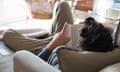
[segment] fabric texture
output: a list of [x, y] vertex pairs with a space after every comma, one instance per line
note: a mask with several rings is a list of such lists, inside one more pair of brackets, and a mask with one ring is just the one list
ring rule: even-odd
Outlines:
[[57, 51], [59, 61], [60, 67], [62, 70], [62, 72], [97, 72], [106, 66], [116, 63], [120, 62], [120, 56], [119, 58], [120, 54], [120, 49], [116, 49], [112, 51], [108, 52], [102, 52], [104, 53], [100, 52], [94, 52], [82, 51], [82, 52], [79, 50], [75, 50], [67, 48], [64, 48], [64, 47], [60, 49], [59, 48], [58, 53]]

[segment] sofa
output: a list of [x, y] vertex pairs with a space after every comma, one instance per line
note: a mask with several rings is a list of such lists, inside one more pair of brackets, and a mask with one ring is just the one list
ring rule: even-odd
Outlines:
[[[2, 41], [0, 42], [0, 46], [6, 50], [6, 51], [9, 55], [13, 55], [11, 56], [13, 64], [10, 65], [13, 65], [13, 72], [120, 72], [120, 59], [119, 54], [120, 56], [120, 51], [119, 47], [115, 48], [116, 49], [110, 52], [100, 53], [85, 51], [81, 51], [78, 49], [72, 48], [76, 46], [75, 43], [78, 42], [74, 40], [76, 40], [76, 36], [72, 36], [72, 43], [71, 41], [72, 47], [70, 44], [70, 42], [67, 47], [65, 46], [61, 46], [63, 47], [58, 48], [57, 53], [59, 64], [59, 68], [61, 69], [58, 69], [50, 65], [49, 64], [38, 57], [33, 53], [28, 50], [23, 49], [15, 51], [13, 51], [8, 45], [7, 47], [4, 40], [4, 42]], [[76, 33], [78, 29], [79, 31], [80, 29], [83, 25], [79, 24], [80, 25], [74, 25], [71, 30], [72, 33]], [[113, 35], [119, 35], [114, 37], [118, 37], [117, 40], [117, 45], [120, 45], [120, 39], [119, 34], [120, 36], [118, 29], [114, 29], [113, 30], [114, 33], [114, 30], [118, 31], [117, 34], [115, 34]], [[119, 26], [118, 24], [114, 24], [116, 26], [113, 28], [120, 28], [117, 26]], [[113, 27], [113, 24], [111, 26], [110, 24], [108, 25], [106, 24], [105, 26]], [[71, 46], [71, 48], [69, 47], [70, 46]]]
[[[32, 53], [27, 51], [19, 51], [14, 54], [14, 72], [119, 72], [120, 70], [120, 62], [119, 64], [120, 60], [119, 56], [120, 54], [120, 49], [115, 50], [115, 52], [107, 53], [103, 54], [105, 53], [100, 54], [102, 53], [98, 53], [84, 52], [80, 52], [75, 50], [75, 51], [71, 49], [71, 50], [69, 49], [63, 48], [58, 51], [58, 58], [61, 58], [59, 59], [60, 69], [62, 70], [57, 69], [54, 67], [53, 67], [38, 57]], [[72, 59], [71, 57], [72, 55]], [[115, 55], [112, 55], [113, 54]], [[77, 55], [79, 56], [76, 56]]]

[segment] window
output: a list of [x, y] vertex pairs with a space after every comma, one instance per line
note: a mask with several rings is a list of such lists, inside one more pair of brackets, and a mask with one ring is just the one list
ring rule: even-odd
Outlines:
[[106, 11], [110, 8], [111, 0], [94, 0], [93, 11], [94, 14], [97, 21], [98, 20], [100, 22], [105, 22]]
[[120, 10], [120, 0], [113, 0], [112, 8], [118, 10]]
[[77, 4], [75, 8], [79, 10], [88, 11], [88, 10], [92, 10], [93, 6], [93, 0], [77, 0]]
[[49, 0], [32, 0], [30, 4], [31, 6], [32, 17], [34, 18], [41, 19], [48, 19], [52, 18], [52, 7], [51, 7], [49, 2], [47, 1]]
[[106, 14], [106, 15], [114, 20], [116, 20], [120, 19], [120, 0], [111, 0], [111, 7]]
[[32, 19], [31, 14], [31, 13], [30, 9], [27, 8], [29, 8], [27, 3], [26, 0], [0, 0], [0, 10], [1, 8], [0, 13], [0, 35], [4, 30], [9, 29], [13, 29], [24, 32], [29, 32], [30, 34], [30, 30], [32, 32], [34, 31], [35, 32], [43, 30], [49, 30], [50, 28], [50, 24], [53, 24], [49, 22], [51, 22], [51, 20], [45, 20], [41, 19], [43, 20]]
[[0, 16], [1, 16], [0, 20], [0, 24], [5, 24], [6, 23], [18, 21], [25, 20], [27, 19], [28, 11], [27, 12], [27, 7], [24, 0], [0, 0], [0, 4], [1, 2], [0, 6], [2, 10], [1, 11]]

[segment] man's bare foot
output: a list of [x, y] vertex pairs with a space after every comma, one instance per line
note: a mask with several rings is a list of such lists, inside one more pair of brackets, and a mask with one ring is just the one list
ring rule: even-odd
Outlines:
[[60, 32], [56, 33], [52, 40], [51, 41], [47, 46], [48, 50], [50, 50], [50, 51], [54, 49], [55, 48], [60, 45], [64, 45], [69, 42], [71, 38], [70, 39], [69, 32], [69, 28], [71, 24], [69, 24], [65, 23], [62, 30]]

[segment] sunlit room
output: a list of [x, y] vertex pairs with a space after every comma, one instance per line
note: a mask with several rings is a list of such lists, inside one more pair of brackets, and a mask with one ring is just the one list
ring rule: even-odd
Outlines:
[[0, 72], [120, 72], [120, 17], [120, 0], [0, 0], [0, 55]]

